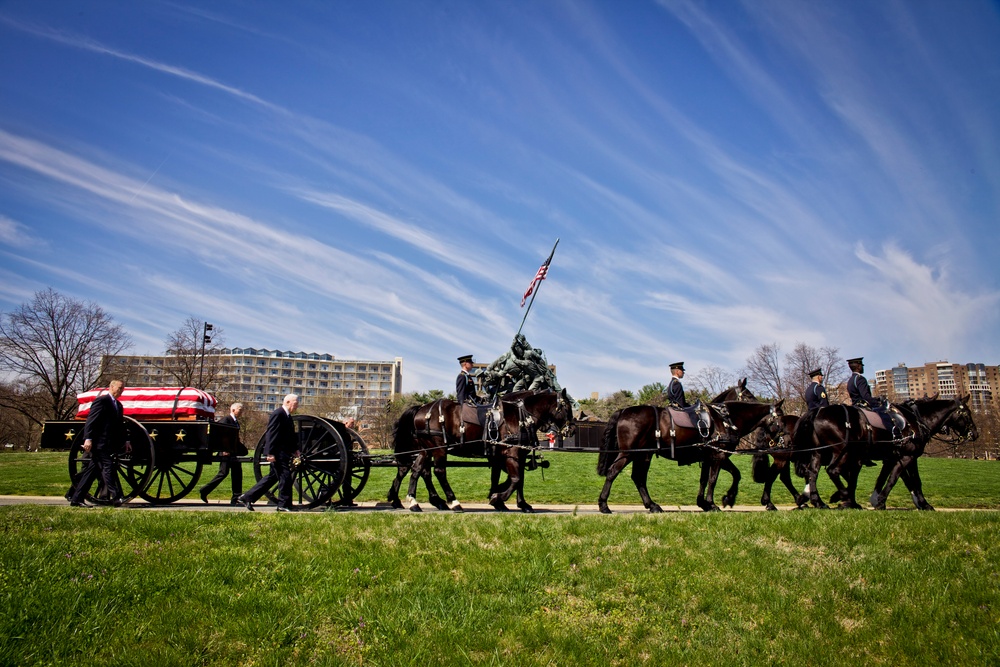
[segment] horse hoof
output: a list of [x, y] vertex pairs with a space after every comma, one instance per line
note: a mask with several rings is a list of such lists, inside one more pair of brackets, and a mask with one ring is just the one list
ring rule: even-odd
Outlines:
[[455, 512], [460, 512], [458, 513], [464, 512], [464, 509], [459, 501], [456, 499], [440, 509], [445, 509], [445, 507]]
[[519, 510], [523, 513], [534, 513], [534, 508], [529, 504], [525, 503], [523, 504], [518, 504]]
[[848, 509], [853, 510], [858, 509], [856, 510], [864, 509], [856, 503], [848, 502], [844, 501], [836, 508], [841, 510]]
[[800, 511], [808, 509], [808, 506], [805, 504], [800, 504], [795, 507], [793, 511]]
[[872, 506], [877, 508], [880, 503], [879, 498], [879, 493], [875, 490], [870, 496], [869, 501]]
[[600, 513], [605, 514], [612, 514], [612, 511], [605, 505], [600, 505], [599, 508]]
[[723, 501], [723, 507], [735, 507], [735, 497], [724, 496]]
[[921, 508], [920, 506], [920, 510], [925, 511], [936, 511], [934, 507], [928, 503], [925, 503]]
[[703, 508], [704, 511], [709, 512], [722, 512], [721, 508], [717, 505], [713, 503], [714, 504], [708, 505], [709, 506]]
[[847, 500], [846, 494], [842, 491], [838, 490], [831, 495], [829, 503], [834, 503]]
[[662, 508], [657, 503], [651, 502], [647, 509], [648, 509], [650, 513], [661, 513], [663, 512]]
[[800, 495], [795, 498], [796, 505], [800, 508], [804, 507], [808, 502], [808, 497], [805, 495]]
[[404, 509], [404, 505], [402, 503], [399, 499], [397, 499], [390, 501], [391, 503], [391, 507], [394, 509]]
[[777, 511], [777, 507], [772, 503], [768, 503], [766, 506], [766, 511]]
[[500, 512], [508, 512], [509, 509], [502, 501], [496, 500], [489, 503], [494, 509]]
[[886, 504], [883, 503], [879, 504], [873, 505], [873, 509], [877, 511], [884, 511], [887, 509]]
[[418, 503], [415, 498], [411, 496], [407, 496], [405, 501], [404, 506], [412, 512], [418, 512], [422, 511]]

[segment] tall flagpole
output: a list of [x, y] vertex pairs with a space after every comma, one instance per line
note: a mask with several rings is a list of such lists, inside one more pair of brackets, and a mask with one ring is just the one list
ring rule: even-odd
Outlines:
[[[514, 338], [516, 340], [517, 336], [520, 334], [532, 305], [544, 279], [539, 281], [534, 287], [530, 301], [526, 310], [520, 326]], [[558, 237], [548, 258], [543, 265], [546, 269], [546, 273], [547, 275], [547, 270], [551, 262], [560, 239]]]

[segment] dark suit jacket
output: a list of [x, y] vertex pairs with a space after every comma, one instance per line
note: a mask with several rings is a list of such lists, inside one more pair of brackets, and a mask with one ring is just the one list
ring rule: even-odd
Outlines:
[[118, 408], [118, 401], [106, 393], [101, 395], [92, 401], [84, 429], [84, 438], [92, 440], [93, 449], [114, 451], [123, 447], [127, 439], [127, 433], [124, 419]]
[[666, 392], [668, 399], [671, 403], [681, 407], [688, 407], [681, 382], [676, 377], [672, 377], [667, 387], [667, 391]]
[[297, 436], [295, 432], [292, 416], [287, 413], [283, 407], [277, 407], [269, 416], [265, 434], [265, 456], [277, 456], [282, 453], [293, 454], [299, 449]]
[[[244, 456], [248, 454], [248, 450], [242, 442], [240, 435], [238, 433], [237, 440], [237, 446], [234, 451], [228, 452], [237, 456]], [[231, 414], [219, 420], [219, 423], [237, 427], [240, 428], [240, 425], [236, 419]]]
[[820, 383], [811, 381], [809, 386], [806, 391], [806, 397], [807, 409], [810, 411], [818, 410], [822, 407], [830, 406], [825, 387]]
[[463, 370], [458, 376], [456, 380], [456, 398], [458, 403], [463, 404], [467, 402], [477, 403], [474, 381], [470, 374]]

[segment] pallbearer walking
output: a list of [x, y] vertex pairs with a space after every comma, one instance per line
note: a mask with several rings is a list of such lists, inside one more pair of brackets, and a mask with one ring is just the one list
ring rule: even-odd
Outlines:
[[273, 411], [269, 416], [265, 434], [264, 454], [271, 467], [269, 474], [263, 478], [247, 492], [237, 498], [237, 502], [251, 511], [255, 511], [253, 505], [277, 480], [278, 486], [277, 512], [292, 512], [292, 459], [300, 454], [297, 435], [295, 431], [292, 415], [298, 406], [298, 395], [290, 394], [284, 397], [282, 406]]

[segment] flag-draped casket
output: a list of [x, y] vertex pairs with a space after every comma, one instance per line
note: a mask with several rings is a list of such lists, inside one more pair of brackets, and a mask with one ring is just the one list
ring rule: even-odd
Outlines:
[[[137, 420], [179, 420], [214, 419], [217, 401], [214, 396], [195, 388], [165, 387], [127, 387], [119, 399], [122, 403], [124, 414]], [[79, 407], [76, 419], [85, 419], [89, 413], [91, 402], [100, 395], [107, 392], [107, 388], [100, 388], [78, 394]]]

